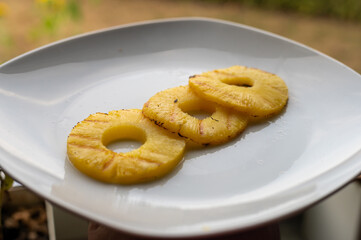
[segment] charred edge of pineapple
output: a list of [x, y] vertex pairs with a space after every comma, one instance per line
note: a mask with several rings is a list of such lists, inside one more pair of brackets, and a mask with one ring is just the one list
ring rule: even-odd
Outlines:
[[164, 123], [165, 122], [159, 122], [153, 119], [150, 120], [152, 121], [158, 126], [165, 128], [163, 127]]
[[[175, 132], [171, 131], [162, 125], [165, 123], [161, 123], [155, 120], [156, 119], [150, 119], [149, 117], [149, 120], [153, 122], [156, 125], [163, 128], [164, 129], [174, 134], [176, 134], [180, 137], [193, 142], [193, 143], [198, 144], [202, 146], [206, 147], [211, 145], [211, 143], [200, 143], [196, 141], [191, 138], [184, 136], [178, 132]], [[215, 121], [219, 121], [220, 120], [214, 119]], [[231, 138], [231, 136], [228, 136], [228, 138]]]
[[181, 135], [178, 131], [177, 135], [178, 133], [178, 137], [179, 136], [183, 138], [190, 139], [188, 137]]
[[148, 119], [156, 125], [163, 128], [164, 129], [171, 132], [171, 133], [176, 134], [177, 132], [170, 131], [170, 130], [163, 126], [164, 124], [164, 122], [158, 122], [158, 121], [154, 119], [148, 118]]
[[[178, 132], [171, 131], [162, 125], [164, 125], [164, 123], [161, 123], [155, 120], [156, 119], [150, 119], [150, 118], [148, 119], [157, 125], [157, 126], [161, 127], [166, 130], [172, 132], [170, 133], [176, 134], [180, 137], [184, 138], [188, 140], [190, 140], [196, 143], [198, 143], [192, 139], [188, 137], [184, 136]], [[205, 144], [201, 144], [204, 145], [208, 145], [211, 143], [207, 143]]]
[[219, 122], [219, 120], [214, 118], [211, 116], [210, 118], [215, 121], [218, 122]]

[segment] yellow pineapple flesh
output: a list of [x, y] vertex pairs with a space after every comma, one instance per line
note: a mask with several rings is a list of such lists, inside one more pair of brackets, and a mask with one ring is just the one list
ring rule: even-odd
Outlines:
[[[244, 114], [222, 107], [217, 104], [207, 101], [199, 97], [187, 86], [180, 86], [159, 92], [149, 99], [143, 106], [143, 114], [158, 125], [192, 141], [199, 144], [218, 144], [223, 143], [233, 138], [243, 131], [246, 127], [248, 122], [248, 117]], [[210, 116], [204, 119], [199, 119], [189, 114], [187, 114], [192, 111], [202, 111], [209, 112]]]
[[[112, 111], [108, 113], [99, 113], [93, 114], [75, 126], [72, 130], [68, 137], [67, 144], [67, 151], [69, 159], [76, 168], [85, 174], [100, 181], [111, 183], [131, 184], [149, 181], [156, 179], [165, 175], [177, 166], [182, 159], [184, 153], [185, 145], [184, 139], [157, 126], [144, 116], [140, 109], [124, 110]], [[144, 144], [137, 149], [123, 153], [117, 153], [105, 147], [113, 141], [121, 139], [133, 139], [141, 142]]]
[[288, 97], [288, 89], [284, 81], [276, 75], [258, 69], [241, 66], [234, 66], [229, 68], [216, 70], [189, 77], [189, 87], [201, 97], [209, 101], [215, 102], [223, 106], [232, 108], [238, 111], [246, 113], [253, 117], [265, 117], [279, 113], [287, 103]]

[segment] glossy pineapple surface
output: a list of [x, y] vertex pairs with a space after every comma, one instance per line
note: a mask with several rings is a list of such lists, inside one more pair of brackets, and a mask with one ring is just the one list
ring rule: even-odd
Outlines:
[[[85, 174], [100, 181], [111, 183], [131, 184], [150, 181], [156, 179], [165, 175], [177, 166], [182, 159], [185, 147], [185, 140], [174, 134], [166, 130], [157, 126], [142, 114], [141, 110], [137, 109], [124, 110], [112, 111], [108, 113], [97, 113], [91, 115], [74, 127], [68, 137], [67, 144], [67, 151], [69, 159], [76, 168]], [[122, 139], [132, 139], [142, 142], [143, 146], [129, 152], [119, 153], [112, 151], [106, 147], [111, 142]]]
[[228, 68], [215, 70], [196, 75], [189, 78], [189, 87], [201, 97], [209, 101], [215, 102], [223, 106], [232, 108], [238, 111], [248, 114], [253, 117], [260, 117], [260, 118], [274, 115], [280, 112], [286, 104], [288, 99], [288, 89], [284, 81], [277, 75], [254, 68], [250, 68], [243, 66], [235, 66]]
[[[157, 93], [146, 102], [143, 107], [143, 114], [160, 126], [195, 142], [201, 144], [218, 144], [226, 142], [239, 134], [246, 128], [248, 121], [248, 117], [244, 114], [239, 113], [235, 111], [205, 100], [196, 95], [187, 85], [168, 89]], [[207, 113], [210, 115], [202, 120], [193, 116], [189, 113], [198, 111]]]

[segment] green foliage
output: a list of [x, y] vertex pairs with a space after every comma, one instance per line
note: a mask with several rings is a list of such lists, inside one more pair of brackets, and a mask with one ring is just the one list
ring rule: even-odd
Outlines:
[[255, 6], [267, 9], [297, 12], [310, 15], [317, 16], [326, 16], [333, 17], [345, 20], [361, 21], [361, 0], [202, 0], [208, 2], [216, 2], [218, 3], [233, 2], [251, 6]]
[[8, 31], [4, 26], [3, 27], [0, 21], [0, 46], [4, 46], [8, 48], [12, 47], [14, 45], [14, 41], [12, 37]]
[[36, 27], [32, 33], [33, 37], [41, 35], [44, 33], [51, 34], [55, 34], [61, 25], [68, 21], [68, 20], [73, 21], [77, 21], [82, 18], [82, 14], [80, 5], [81, 3], [76, 0], [37, 0], [37, 14], [40, 18], [41, 22], [40, 26]]
[[2, 222], [2, 215], [3, 197], [5, 192], [9, 190], [12, 187], [14, 180], [8, 175], [0, 168], [0, 186], [1, 184], [0, 193], [0, 239], [3, 239]]
[[67, 11], [69, 15], [72, 20], [80, 20], [82, 16], [81, 9], [78, 1], [74, 0], [72, 0], [68, 2], [67, 7]]
[[13, 180], [9, 175], [5, 174], [4, 178], [1, 178], [1, 191], [5, 191], [9, 190], [12, 186], [14, 181]]
[[6, 191], [10, 189], [13, 185], [14, 181], [9, 175], [5, 175], [5, 178], [1, 180], [1, 189], [2, 191]]

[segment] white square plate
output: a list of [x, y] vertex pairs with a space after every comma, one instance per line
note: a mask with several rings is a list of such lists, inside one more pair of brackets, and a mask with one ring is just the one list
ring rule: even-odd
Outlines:
[[[274, 220], [306, 207], [330, 194], [344, 185], [361, 171], [361, 79], [360, 75], [338, 62], [316, 51], [284, 38], [246, 26], [223, 21], [199, 18], [183, 18], [132, 24], [78, 36], [43, 47], [18, 57], [0, 66], [0, 165], [22, 184], [54, 203], [85, 217], [127, 232], [150, 236], [171, 237], [200, 236], [247, 228]], [[117, 109], [140, 108], [155, 93], [168, 88], [187, 84], [189, 76], [210, 70], [229, 67], [234, 65], [243, 65], [259, 68], [276, 74], [284, 79], [289, 88], [289, 103], [282, 114], [268, 121], [250, 126], [234, 141], [220, 146], [187, 152], [183, 163], [170, 175], [153, 183], [130, 186], [104, 184], [91, 179], [78, 172], [67, 160], [66, 151], [67, 136], [75, 124], [94, 112], [106, 112]]]

